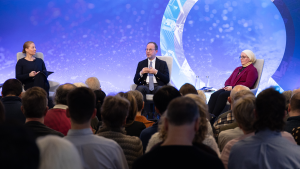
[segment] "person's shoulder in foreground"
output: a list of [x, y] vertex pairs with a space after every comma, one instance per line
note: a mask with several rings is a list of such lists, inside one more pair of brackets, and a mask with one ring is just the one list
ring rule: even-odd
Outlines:
[[175, 168], [186, 168], [191, 169], [195, 168], [223, 169], [224, 167], [220, 159], [210, 154], [204, 152], [193, 146], [162, 146], [155, 148], [148, 153], [136, 160], [132, 168], [137, 169], [144, 168], [142, 169], [154, 168], [158, 169]]

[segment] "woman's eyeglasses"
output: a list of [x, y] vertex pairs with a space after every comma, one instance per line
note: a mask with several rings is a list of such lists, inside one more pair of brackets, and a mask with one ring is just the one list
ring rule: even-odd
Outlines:
[[245, 56], [247, 57], [244, 56], [239, 56], [239, 59], [244, 59], [249, 57]]

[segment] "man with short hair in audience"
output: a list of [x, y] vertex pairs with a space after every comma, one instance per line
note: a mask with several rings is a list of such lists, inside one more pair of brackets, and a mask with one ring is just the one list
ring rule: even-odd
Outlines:
[[149, 121], [145, 116], [141, 115], [142, 109], [143, 111], [144, 105], [143, 97], [142, 93], [137, 90], [133, 90], [135, 91], [128, 91], [128, 93], [131, 93], [135, 98], [137, 103], [137, 107], [138, 111], [135, 118], [135, 121], [138, 121], [144, 123], [146, 127], [147, 128], [153, 125], [154, 123], [153, 121]]
[[133, 169], [139, 169], [141, 168], [146, 169], [150, 169], [157, 168], [155, 169], [178, 168], [186, 168], [190, 169], [197, 168], [201, 168], [220, 169], [225, 168], [219, 158], [205, 152], [193, 146], [192, 144], [195, 134], [198, 130], [200, 123], [199, 114], [197, 105], [193, 99], [186, 97], [180, 97], [172, 100], [170, 103], [166, 112], [166, 117], [164, 120], [165, 124], [165, 128], [167, 132], [167, 138], [160, 146], [154, 147], [151, 151], [134, 162]]
[[124, 155], [123, 151], [119, 145], [114, 141], [100, 136], [94, 135], [90, 127], [90, 120], [96, 116], [95, 102], [95, 96], [94, 92], [90, 89], [85, 87], [80, 87], [73, 90], [68, 94], [67, 99], [67, 103], [68, 107], [66, 110], [67, 116], [71, 118], [71, 128], [65, 138], [74, 144], [78, 151], [80, 155], [84, 169], [91, 169], [106, 168], [119, 169], [128, 168], [127, 162]]
[[25, 126], [26, 126], [31, 129], [34, 133], [36, 137], [38, 137], [48, 135], [56, 135], [61, 137], [65, 136], [61, 133], [50, 128], [45, 125], [44, 124], [44, 118], [48, 110], [47, 102], [48, 104], [47, 94], [45, 90], [39, 87], [33, 87], [28, 89], [27, 89], [25, 93], [22, 96], [22, 104], [21, 109], [24, 114], [26, 118]]
[[100, 80], [99, 82], [98, 78], [94, 77], [89, 77], [85, 82], [85, 83], [88, 87], [94, 91], [97, 90], [101, 90]]
[[215, 121], [213, 125], [215, 137], [217, 139], [220, 132], [227, 129], [232, 129], [236, 127], [238, 127], [236, 122], [235, 121], [232, 111], [232, 107], [234, 100], [234, 95], [238, 92], [242, 90], [246, 90], [250, 91], [251, 90], [247, 87], [242, 85], [236, 85], [232, 90], [229, 97], [228, 98], [228, 102], [229, 102], [231, 107], [230, 110], [218, 116], [217, 120]]
[[76, 86], [72, 84], [68, 83], [61, 85], [57, 88], [54, 101], [55, 101], [55, 105], [52, 109], [48, 110], [48, 111], [45, 117], [45, 125], [51, 128], [64, 134], [65, 135], [67, 135], [67, 133], [71, 127], [71, 123], [70, 118], [67, 117], [66, 112], [67, 107], [68, 109], [67, 102], [67, 96], [70, 91], [76, 88]]
[[236, 143], [231, 149], [228, 166], [228, 168], [233, 169], [242, 169], [250, 168], [248, 169], [283, 168], [299, 168], [300, 164], [300, 149], [297, 145], [292, 143], [282, 136], [280, 132], [281, 132], [284, 126], [285, 108], [285, 97], [274, 89], [273, 88], [269, 88], [259, 93], [256, 99], [255, 108], [255, 121], [253, 126], [255, 130], [255, 135], [244, 139]]
[[[154, 94], [153, 101], [155, 105], [155, 111], [161, 115], [163, 115], [163, 114], [167, 108], [167, 107], [171, 100], [173, 100], [173, 99], [181, 96], [180, 92], [175, 88], [171, 86], [164, 86], [161, 88]], [[152, 126], [145, 129], [141, 132], [140, 138], [142, 142], [144, 153], [150, 139], [152, 135], [158, 131], [158, 122], [157, 122], [152, 125]]]
[[15, 79], [9, 79], [5, 81], [3, 85], [1, 95], [2, 93], [2, 98], [1, 100], [5, 108], [5, 115], [6, 121], [11, 120], [13, 120], [23, 124], [25, 123], [25, 117], [21, 110], [21, 108], [22, 102], [20, 96], [21, 98], [22, 88], [22, 84], [19, 80]]
[[[254, 135], [254, 132], [253, 123], [255, 119], [254, 115], [255, 105], [255, 99], [256, 99], [254, 95], [251, 91], [241, 91], [236, 94], [236, 98], [238, 94], [242, 96], [240, 97], [234, 101], [233, 108], [232, 112], [233, 111], [236, 121], [238, 124], [243, 133], [242, 135], [229, 141], [225, 146], [223, 150], [221, 155], [221, 159], [226, 169], [228, 168], [228, 162], [230, 151], [233, 145], [240, 140], [241, 140]], [[289, 133], [285, 132], [281, 132], [281, 135], [292, 143], [295, 144], [295, 142], [293, 138]], [[221, 136], [223, 132], [221, 132], [220, 135]], [[247, 95], [247, 92], [251, 92], [249, 93]]]
[[294, 93], [293, 91], [293, 94], [290, 100], [290, 103], [288, 109], [289, 118], [287, 119], [286, 124], [284, 128], [284, 130], [290, 133], [292, 133], [293, 128], [298, 127], [300, 127], [300, 92], [299, 92]]

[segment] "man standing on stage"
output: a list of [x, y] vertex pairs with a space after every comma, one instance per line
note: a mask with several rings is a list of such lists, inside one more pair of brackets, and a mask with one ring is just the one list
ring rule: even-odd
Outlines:
[[140, 91], [143, 95], [145, 101], [146, 99], [146, 94], [153, 94], [160, 88], [164, 85], [166, 85], [170, 82], [168, 68], [166, 62], [156, 58], [156, 54], [158, 51], [158, 47], [156, 43], [154, 42], [149, 42], [145, 50], [146, 52], [147, 59], [144, 60], [139, 62], [137, 68], [136, 73], [134, 78], [134, 82], [137, 86], [136, 90]]

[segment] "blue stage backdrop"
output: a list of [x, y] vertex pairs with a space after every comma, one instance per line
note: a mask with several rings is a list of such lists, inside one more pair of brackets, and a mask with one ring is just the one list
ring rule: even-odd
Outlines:
[[[34, 41], [38, 52], [44, 53], [46, 66], [49, 71], [56, 72], [48, 77], [52, 80], [62, 83], [84, 82], [88, 77], [95, 76], [100, 80], [102, 88], [106, 93], [124, 91], [129, 90], [129, 86], [133, 83], [133, 79], [138, 62], [146, 58], [145, 49], [147, 43], [153, 41], [159, 43], [159, 51], [157, 55], [168, 55], [174, 58], [172, 77], [172, 83], [178, 88], [186, 82], [194, 84], [196, 76], [200, 76], [201, 86], [206, 85], [206, 75], [210, 80], [210, 86], [217, 88], [222, 87], [225, 81], [236, 67], [240, 65], [239, 57], [242, 50], [247, 49], [253, 50], [258, 59], [266, 59], [260, 86], [260, 90], [272, 85], [280, 85], [283, 90], [293, 89], [299, 82], [300, 73], [295, 64], [299, 63], [299, 50], [294, 47], [299, 41], [299, 28], [297, 35], [296, 29], [299, 24], [299, 1], [267, 0], [254, 1], [248, 0], [231, 0], [227, 1], [207, 0], [119, 0], [115, 1], [109, 0], [54, 0], [50, 1], [30, 0], [25, 1], [13, 0], [1, 0], [0, 5], [0, 83], [3, 83], [7, 78], [15, 78], [16, 53], [21, 52], [23, 43], [28, 40]], [[286, 84], [291, 77], [296, 78], [293, 85]]]

